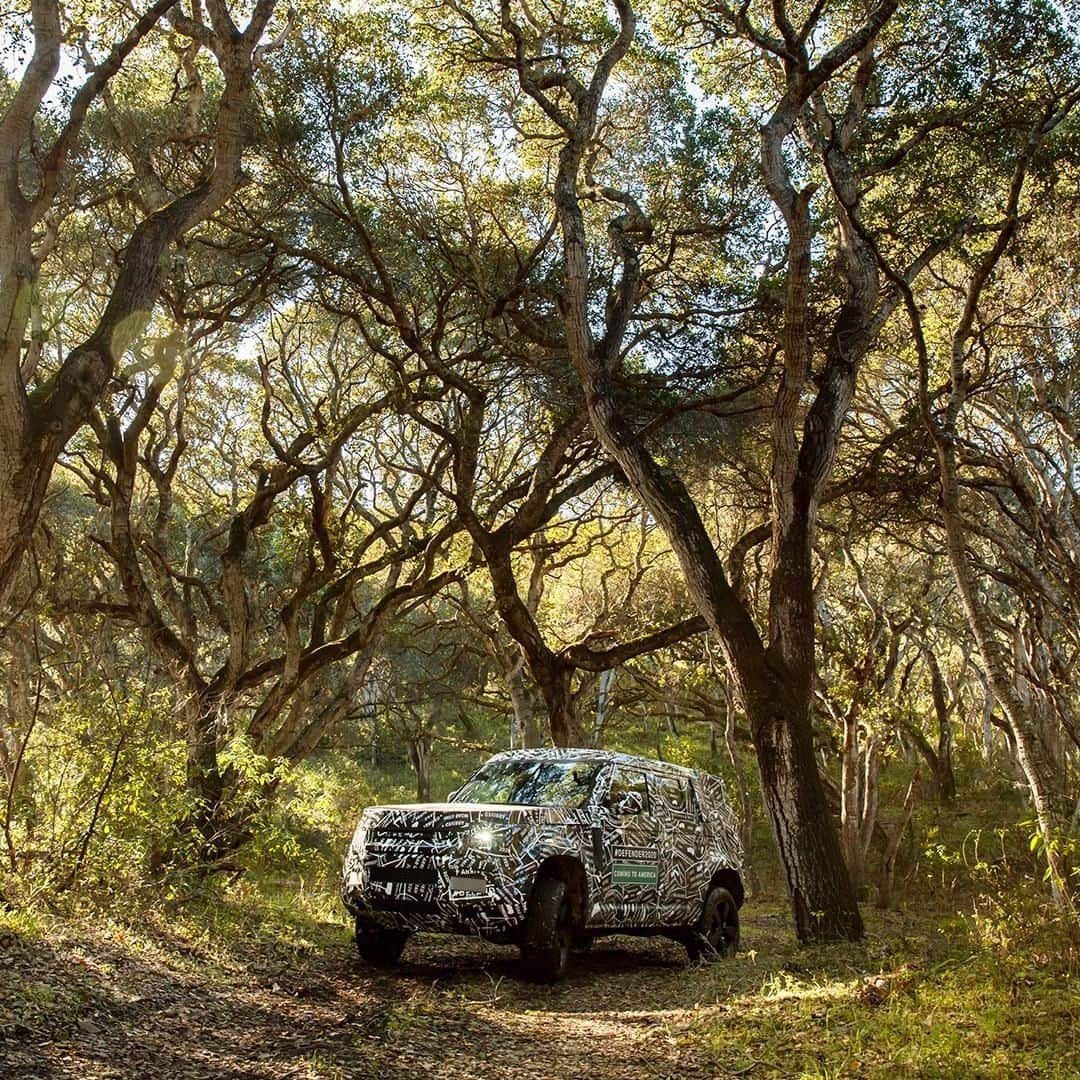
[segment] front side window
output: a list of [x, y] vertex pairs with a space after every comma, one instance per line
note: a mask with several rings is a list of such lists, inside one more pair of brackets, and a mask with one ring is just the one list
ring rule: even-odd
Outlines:
[[572, 760], [546, 760], [514, 759], [487, 763], [454, 794], [452, 801], [495, 804], [553, 806], [574, 809], [583, 807], [590, 797], [599, 767], [597, 763]]

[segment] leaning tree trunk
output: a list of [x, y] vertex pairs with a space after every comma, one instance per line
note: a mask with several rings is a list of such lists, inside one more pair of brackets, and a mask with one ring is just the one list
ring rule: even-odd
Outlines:
[[[661, 526], [680, 564], [692, 602], [719, 642], [735, 678], [758, 752], [763, 792], [787, 875], [799, 938], [861, 936], [862, 924], [814, 757], [810, 705], [815, 668], [812, 545], [817, 501], [830, 470], [860, 361], [871, 339], [878, 280], [872, 253], [856, 243], [850, 220], [841, 227], [848, 291], [836, 320], [818, 390], [805, 416], [803, 444], [799, 447], [794, 427], [807, 391], [809, 231], [804, 244], [792, 233], [784, 333], [785, 375], [774, 427], [773, 568], [768, 649], [741, 598], [725, 577], [723, 565], [685, 484], [673, 470], [660, 466], [621, 410], [615, 384], [632, 318], [645, 289], [638, 248], [652, 237], [652, 224], [629, 191], [594, 187], [587, 163], [597, 133], [600, 105], [611, 73], [628, 53], [636, 35], [636, 18], [630, 0], [615, 0], [619, 28], [584, 82], [539, 66], [526, 55], [526, 34], [504, 6], [502, 27], [514, 40], [518, 81], [564, 133], [553, 194], [563, 245], [561, 312], [567, 355], [581, 383], [590, 424], [604, 451], [617, 463], [631, 488]], [[770, 191], [790, 225], [789, 198], [806, 220], [813, 187], [796, 192], [786, 170], [783, 143], [808, 112], [806, 105], [838, 69], [870, 45], [895, 8], [895, 0], [883, 0], [859, 27], [812, 66], [788, 65], [788, 87], [771, 121], [763, 127], [763, 163]], [[583, 185], [618, 209], [607, 227], [622, 273], [601, 304], [595, 290], [581, 197]], [[858, 191], [846, 153], [855, 123], [827, 140], [831, 178], [857, 203]], [[603, 311], [602, 334], [592, 331]]]
[[[1002, 709], [1015, 743], [1016, 755], [1028, 787], [1047, 864], [1052, 892], [1057, 905], [1080, 924], [1080, 895], [1063, 842], [1071, 826], [1069, 805], [1063, 777], [1044, 743], [1038, 718], [1027, 708], [1010, 675], [1008, 650], [997, 636], [989, 614], [977, 590], [968, 557], [966, 535], [961, 514], [955, 442], [951, 434], [932, 422], [930, 428], [936, 443], [942, 493], [941, 506], [948, 555], [963, 606], [985, 670], [987, 681]], [[952, 418], [961, 403], [954, 399]]]
[[916, 767], [910, 781], [904, 801], [901, 816], [888, 840], [883, 857], [879, 885], [879, 890], [876, 906], [884, 911], [891, 906], [895, 874], [896, 861], [905, 831], [910, 821], [914, 809], [919, 772]]

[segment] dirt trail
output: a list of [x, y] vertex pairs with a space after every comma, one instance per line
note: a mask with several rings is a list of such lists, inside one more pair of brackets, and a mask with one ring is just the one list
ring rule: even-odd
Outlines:
[[[551, 988], [521, 980], [515, 952], [464, 939], [426, 935], [411, 942], [398, 973], [378, 973], [359, 961], [343, 930], [329, 927], [325, 942], [297, 950], [257, 946], [248, 955], [234, 946], [223, 956], [160, 932], [149, 949], [143, 936], [129, 943], [119, 934], [104, 940], [63, 940], [48, 946], [11, 939], [0, 950], [0, 1076], [16, 1078], [209, 1077], [350, 1077], [409, 1078], [608, 1077], [710, 1077], [721, 1073], [700, 1046], [680, 1037], [681, 1029], [703, 1006], [722, 1011], [725, 985], [746, 961], [725, 964], [726, 973], [688, 969], [683, 950], [668, 942], [619, 938], [598, 942], [590, 952], [579, 955], [567, 981]], [[749, 933], [770, 933], [766, 925]]]

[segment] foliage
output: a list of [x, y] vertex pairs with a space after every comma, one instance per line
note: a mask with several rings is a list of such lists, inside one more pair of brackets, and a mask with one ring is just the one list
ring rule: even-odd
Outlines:
[[[764, 881], [781, 876], [769, 858], [751, 719], [719, 638], [693, 630], [605, 665], [610, 650], [680, 626], [699, 611], [673, 546], [589, 425], [566, 339], [566, 243], [551, 195], [565, 131], [523, 87], [497, 4], [304, 5], [276, 15], [258, 50], [244, 122], [242, 182], [153, 261], [163, 275], [143, 332], [108, 368], [61, 447], [38, 517], [16, 530], [28, 551], [0, 613], [0, 792], [5, 896], [20, 903], [215, 893], [208, 872], [331, 885], [340, 848], [363, 804], [448, 792], [491, 750], [554, 732], [558, 713], [579, 740], [660, 757], [722, 774], [742, 808]], [[1080, 694], [1076, 272], [1077, 42], [1060, 4], [968, 1], [900, 4], [859, 57], [830, 76], [783, 143], [783, 165], [807, 199], [805, 365], [785, 375], [793, 239], [764, 178], [759, 138], [794, 69], [776, 46], [776, 5], [641, 4], [635, 41], [607, 84], [579, 180], [589, 327], [596, 341], [627, 298], [625, 338], [612, 362], [613, 400], [665, 476], [679, 475], [772, 664], [786, 620], [773, 617], [778, 534], [776, 430], [803, 438], [851, 297], [852, 243], [873, 263], [876, 303], [808, 528], [808, 728], [834, 818], [859, 811], [872, 885], [917, 765], [916, 828], [942, 805], [964, 814], [990, 790], [1010, 792], [969, 843], [905, 834], [899, 872], [940, 898], [960, 887], [993, 896], [1001, 868], [1038, 877], [1034, 857], [1075, 878]], [[73, 351], [102, 320], [136, 229], [207, 175], [227, 76], [209, 47], [165, 20], [149, 28], [81, 120], [48, 207], [24, 232], [34, 287], [16, 297], [3, 371], [34, 413], [52, 399]], [[62, 4], [61, 71], [10, 160], [28, 198], [89, 70], [130, 27], [133, 12]], [[542, 11], [518, 4], [522, 50], [562, 111], [615, 33], [617, 10], [584, 1]], [[947, 561], [933, 429], [948, 419], [957, 451], [959, 545], [992, 634], [980, 633]], [[1046, 759], [1053, 813], [1023, 836], [1012, 786], [1031, 783], [1002, 684], [1023, 703]], [[812, 65], [866, 16], [863, 5], [788, 4]], [[9, 110], [34, 27], [11, 11], [1, 16], [2, 110]], [[857, 210], [844, 205], [829, 124], [847, 110]], [[639, 278], [628, 300], [618, 230], [631, 201], [648, 222], [635, 239]], [[781, 378], [802, 380], [785, 420], [776, 401]]]

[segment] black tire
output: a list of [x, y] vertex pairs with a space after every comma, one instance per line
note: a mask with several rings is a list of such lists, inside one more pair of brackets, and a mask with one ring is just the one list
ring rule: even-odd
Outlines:
[[714, 886], [709, 892], [704, 903], [701, 917], [686, 939], [687, 952], [692, 963], [707, 962], [736, 955], [739, 944], [739, 914], [738, 907], [732, 894], [723, 886]]
[[355, 940], [360, 957], [374, 966], [385, 968], [395, 966], [399, 961], [406, 944], [411, 936], [409, 931], [390, 929], [375, 926], [356, 919]]
[[522, 957], [528, 974], [537, 980], [551, 982], [561, 979], [566, 973], [575, 938], [572, 906], [566, 883], [554, 877], [545, 877], [536, 882], [529, 902], [521, 943]]
[[572, 943], [572, 951], [576, 953], [583, 953], [591, 951], [596, 939], [594, 935], [587, 933], [579, 932], [574, 935]]

